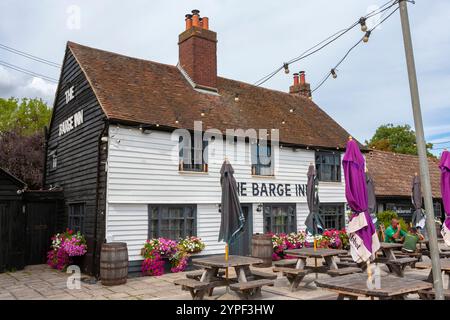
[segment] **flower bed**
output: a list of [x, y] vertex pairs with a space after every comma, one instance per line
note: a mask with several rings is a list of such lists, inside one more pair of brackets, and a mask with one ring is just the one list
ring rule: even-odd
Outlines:
[[164, 274], [165, 260], [168, 260], [171, 266], [170, 271], [174, 273], [185, 271], [187, 267], [189, 258], [191, 254], [198, 253], [202, 251], [205, 247], [205, 245], [200, 238], [194, 237], [187, 237], [187, 238], [176, 241], [164, 238], [153, 239], [147, 240], [141, 253], [144, 258], [141, 268], [142, 274], [149, 276], [159, 276]]
[[345, 230], [346, 229], [338, 230], [334, 229], [330, 229], [323, 232], [323, 234], [316, 236], [317, 246], [319, 248], [341, 249], [345, 249], [345, 250], [349, 249], [349, 240], [348, 235]]
[[272, 260], [277, 261], [282, 259], [286, 259], [293, 258], [283, 252], [289, 249], [296, 249], [301, 248], [307, 246], [306, 237], [306, 232], [302, 231], [295, 233], [285, 234], [284, 233], [278, 234], [268, 233], [272, 238], [272, 243], [274, 251], [272, 255]]
[[55, 235], [51, 238], [52, 242], [51, 249], [47, 254], [47, 264], [55, 269], [61, 270], [65, 270], [67, 266], [73, 263], [73, 257], [79, 257], [85, 255], [87, 251], [87, 246], [86, 241], [84, 237], [80, 232], [75, 233], [71, 230], [67, 229], [64, 233], [59, 233]]
[[[299, 231], [301, 232], [286, 234], [283, 233], [279, 234], [268, 233], [272, 238], [273, 249], [272, 260], [276, 261], [284, 259], [296, 258], [285, 254], [285, 250], [292, 249], [296, 249], [314, 246], [306, 240], [307, 236], [305, 231]], [[315, 236], [318, 248], [349, 249], [349, 239], [345, 229], [341, 230], [330, 229], [325, 231], [322, 235]]]

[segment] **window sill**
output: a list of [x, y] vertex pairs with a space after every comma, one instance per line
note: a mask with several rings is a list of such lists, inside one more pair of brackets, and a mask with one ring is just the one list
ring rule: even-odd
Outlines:
[[332, 185], [343, 185], [343, 182], [341, 181], [319, 181], [319, 184]]
[[205, 172], [189, 171], [178, 171], [179, 174], [188, 175], [209, 175], [209, 172]]
[[276, 179], [276, 176], [274, 175], [252, 175], [252, 178], [258, 178], [263, 179], [267, 178], [272, 179]]

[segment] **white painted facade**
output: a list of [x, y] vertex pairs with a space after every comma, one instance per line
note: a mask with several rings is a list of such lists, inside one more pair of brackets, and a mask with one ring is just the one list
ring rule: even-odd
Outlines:
[[[179, 172], [178, 161], [178, 138], [167, 132], [155, 131], [144, 133], [137, 129], [124, 127], [111, 126], [109, 130], [107, 188], [106, 233], [108, 241], [122, 241], [128, 243], [129, 257], [130, 261], [141, 260], [140, 251], [148, 236], [148, 204], [197, 204], [197, 235], [207, 244], [203, 254], [223, 253], [224, 244], [217, 242], [220, 224], [219, 204], [221, 200], [220, 171], [225, 155], [219, 142], [210, 142], [208, 149], [208, 173]], [[308, 165], [315, 160], [315, 152], [310, 150], [286, 148], [273, 150], [275, 157], [275, 175], [271, 177], [251, 176], [250, 149], [246, 143], [237, 141], [233, 147], [236, 152], [225, 152], [234, 169], [237, 182], [275, 184], [306, 184]], [[259, 203], [296, 203], [298, 230], [305, 229], [304, 222], [308, 213], [306, 199], [303, 195], [279, 196], [252, 196], [252, 192], [248, 192], [246, 196], [240, 196], [241, 203], [252, 203], [253, 233], [263, 233], [263, 213], [256, 211]], [[319, 183], [319, 195], [321, 203], [345, 203], [345, 193], [344, 178], [342, 182], [330, 183]]]

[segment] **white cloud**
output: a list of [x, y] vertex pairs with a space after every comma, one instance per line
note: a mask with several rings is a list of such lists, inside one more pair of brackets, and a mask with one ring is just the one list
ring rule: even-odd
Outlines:
[[7, 98], [13, 97], [18, 98], [41, 98], [50, 106], [52, 106], [56, 89], [56, 85], [40, 78], [34, 77], [31, 78], [27, 76], [15, 73], [15, 72], [0, 66], [0, 97]]

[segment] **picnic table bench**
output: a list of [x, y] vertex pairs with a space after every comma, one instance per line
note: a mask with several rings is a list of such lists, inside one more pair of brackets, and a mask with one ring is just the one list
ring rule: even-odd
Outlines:
[[281, 260], [274, 262], [274, 266], [277, 267], [288, 267], [295, 268], [295, 267], [297, 263], [297, 259], [285, 259]]
[[[194, 270], [196, 271], [188, 272], [185, 277], [189, 279], [200, 280], [204, 272], [204, 270]], [[221, 270], [217, 273], [218, 276], [223, 277], [225, 274], [225, 272]]]
[[203, 300], [205, 294], [210, 288], [211, 290], [211, 283], [202, 282], [198, 280], [185, 278], [187, 279], [178, 279], [174, 281], [175, 286], [176, 285], [181, 285], [183, 290], [189, 291], [193, 300]]
[[[435, 290], [433, 289], [429, 290], [421, 290], [418, 292], [420, 299], [425, 300], [434, 300], [435, 298]], [[450, 300], [450, 290], [448, 289], [444, 289], [443, 291], [445, 300]]]
[[[431, 261], [427, 261], [429, 262], [420, 262], [416, 263], [416, 268], [419, 269], [430, 269], [430, 272], [426, 281], [433, 283], [433, 275]], [[441, 270], [447, 275], [450, 276], [450, 259], [440, 259]], [[450, 288], [446, 288], [449, 289], [450, 289]]]
[[272, 273], [273, 274], [257, 270], [253, 270], [251, 271], [251, 275], [250, 277], [256, 280], [262, 279], [275, 280], [277, 279], [277, 275]]
[[400, 277], [404, 277], [404, 271], [407, 266], [411, 266], [413, 264], [417, 262], [417, 258], [405, 257], [403, 258], [397, 258], [392, 260], [388, 260], [386, 263], [387, 266], [391, 268], [392, 271]]
[[260, 280], [255, 280], [244, 282], [235, 283], [230, 285], [230, 290], [235, 291], [240, 298], [246, 300], [253, 299], [261, 297], [261, 290], [262, 286], [274, 286], [274, 281], [266, 279], [258, 279]]
[[311, 270], [305, 269], [292, 268], [284, 267], [275, 267], [274, 269], [273, 267], [273, 272], [282, 272], [282, 275], [286, 277], [290, 284], [290, 289], [293, 293], [296, 290], [303, 279], [310, 271]]
[[380, 284], [379, 288], [370, 288], [367, 284], [367, 274], [357, 273], [348, 275], [326, 279], [316, 280], [316, 285], [334, 292], [338, 293], [338, 300], [343, 300], [347, 298], [351, 300], [356, 300], [362, 296], [381, 299], [379, 300], [403, 300], [409, 293], [416, 293], [422, 290], [427, 290], [432, 288], [432, 284], [427, 282], [408, 278], [400, 278], [392, 275], [382, 276], [380, 278]]
[[343, 267], [345, 268], [341, 268], [333, 270], [329, 270], [327, 273], [332, 277], [334, 277], [346, 275], [355, 273], [359, 273], [363, 271], [361, 268], [355, 267]]

